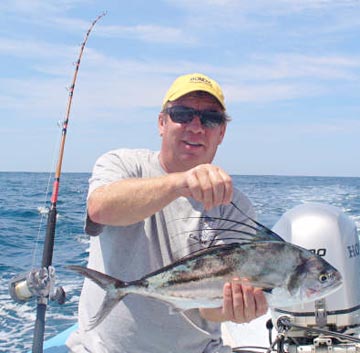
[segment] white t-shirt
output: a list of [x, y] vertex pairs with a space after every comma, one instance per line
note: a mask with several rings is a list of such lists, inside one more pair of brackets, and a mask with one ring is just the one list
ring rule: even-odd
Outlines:
[[[100, 226], [87, 219], [86, 230], [89, 235], [100, 235], [91, 237], [88, 267], [125, 281], [137, 280], [149, 273], [159, 269], [192, 252], [208, 246], [216, 233], [219, 239], [226, 236], [226, 232], [218, 229], [239, 228], [245, 227], [212, 218], [233, 219], [239, 221], [246, 221], [244, 216], [232, 206], [221, 206], [206, 212], [202, 205], [190, 198], [180, 197], [152, 216], [136, 224], [124, 227]], [[85, 330], [99, 309], [105, 293], [102, 289], [86, 278], [79, 301], [79, 330], [70, 337], [67, 343], [72, 352], [113, 353], [117, 352], [122, 353], [230, 353], [231, 348], [222, 344], [220, 324], [202, 319], [197, 308], [183, 313], [176, 313], [169, 311], [169, 305], [151, 298], [137, 295], [129, 295], [116, 305], [103, 322], [89, 332]], [[150, 178], [166, 174], [161, 167], [158, 157], [160, 153], [146, 150], [133, 150], [119, 149], [108, 153], [99, 158], [95, 165], [89, 185], [89, 194], [98, 187], [124, 178]], [[247, 197], [236, 189], [233, 200], [248, 216], [254, 217], [253, 207]]]

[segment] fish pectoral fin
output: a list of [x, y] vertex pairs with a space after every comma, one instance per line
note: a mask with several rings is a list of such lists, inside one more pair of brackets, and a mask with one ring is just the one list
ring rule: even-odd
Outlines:
[[113, 296], [111, 292], [107, 292], [105, 297], [100, 308], [94, 317], [91, 319], [86, 331], [90, 331], [101, 323], [111, 311], [127, 294]]

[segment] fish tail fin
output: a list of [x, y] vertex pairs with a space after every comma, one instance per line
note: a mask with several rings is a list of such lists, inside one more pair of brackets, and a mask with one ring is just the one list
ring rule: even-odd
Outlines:
[[81, 266], [75, 265], [71, 265], [66, 267], [88, 278], [98, 285], [103, 289], [107, 291], [110, 289], [118, 289], [127, 287], [127, 283], [113, 277], [92, 269]]
[[107, 292], [101, 306], [96, 315], [92, 318], [89, 326], [86, 331], [89, 331], [99, 325], [111, 311], [115, 305], [119, 302], [129, 293], [120, 289], [128, 287], [128, 283], [122, 281], [115, 278], [92, 269], [87, 268], [82, 266], [72, 265], [67, 267], [68, 268], [88, 278], [98, 285]]
[[107, 292], [105, 297], [101, 305], [101, 306], [95, 315], [91, 319], [89, 324], [86, 329], [86, 331], [89, 331], [93, 329], [101, 323], [111, 311], [127, 294], [125, 294], [121, 296], [113, 296], [108, 292]]

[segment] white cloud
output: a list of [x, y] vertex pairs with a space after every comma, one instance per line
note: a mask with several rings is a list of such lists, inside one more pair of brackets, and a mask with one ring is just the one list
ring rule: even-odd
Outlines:
[[49, 15], [54, 15], [66, 12], [67, 11], [76, 6], [85, 5], [91, 1], [87, 0], [65, 0], [59, 1], [49, 0], [30, 0], [32, 1], [24, 0], [2, 0], [0, 4], [0, 12], [5, 13], [14, 14], [28, 16], [38, 16], [40, 13], [44, 19]]
[[319, 56], [313, 55], [309, 55], [281, 53], [270, 54], [260, 54], [251, 56], [248, 60], [248, 64], [241, 68], [239, 71], [241, 77], [251, 80], [272, 80], [291, 79], [306, 78], [314, 80], [316, 78], [322, 80], [354, 80], [359, 79], [360, 57], [356, 55], [323, 55]]
[[[278, 54], [271, 56], [257, 56], [238, 67], [220, 67], [209, 63], [202, 65], [201, 70], [216, 78], [222, 83], [228, 102], [265, 102], [284, 101], [325, 95], [330, 89], [329, 80], [338, 80], [340, 86], [345, 79], [352, 81], [359, 78], [358, 67], [360, 62], [357, 57], [345, 56], [322, 57], [299, 55]], [[144, 107], [158, 107], [167, 87], [177, 75], [185, 72], [198, 71], [199, 67], [197, 63], [186, 61], [170, 61], [157, 59], [139, 60], [123, 60], [116, 57], [107, 55], [91, 48], [87, 48], [80, 69], [75, 96], [82, 102], [87, 102], [80, 108], [89, 119], [96, 116], [94, 112], [103, 109], [107, 111], [119, 111], [125, 109], [134, 109], [140, 105]], [[1, 87], [10, 87], [4, 91], [0, 99], [3, 103], [2, 109], [11, 109], [35, 116], [49, 116], [55, 109], [62, 113], [66, 96], [65, 87], [70, 84], [74, 69], [70, 63], [76, 60], [79, 48], [55, 45], [43, 42], [1, 40], [0, 51], [18, 57], [28, 56], [32, 59], [31, 68], [46, 74], [42, 79], [33, 78], [31, 73], [28, 78], [1, 80]]]
[[275, 83], [253, 84], [249, 84], [243, 85], [239, 84], [235, 85], [225, 85], [224, 89], [226, 92], [226, 98], [228, 102], [256, 102], [261, 103], [266, 102], [283, 101], [302, 98], [305, 97], [312, 97], [320, 94], [325, 90], [319, 86], [310, 84], [306, 85], [297, 83], [287, 84], [278, 83], [274, 82]]
[[204, 9], [205, 11], [213, 9], [232, 10], [240, 10], [244, 13], [253, 13], [262, 10], [264, 14], [286, 14], [296, 12], [311, 10], [316, 10], [333, 9], [355, 7], [359, 5], [359, 0], [278, 0], [274, 1], [262, 0], [249, 0], [245, 1], [231, 0], [199, 0], [195, 1], [189, 0], [182, 0], [181, 2], [174, 0], [168, 0], [167, 2], [173, 5], [186, 9], [190, 11], [194, 9]]
[[300, 134], [304, 134], [305, 136], [312, 135], [319, 135], [317, 136], [326, 135], [334, 135], [338, 136], [341, 134], [360, 134], [360, 121], [347, 117], [335, 120], [333, 119], [325, 119], [325, 122], [321, 123], [322, 122], [312, 123], [306, 124], [295, 127]]
[[193, 37], [186, 35], [184, 31], [180, 28], [175, 27], [163, 26], [151, 24], [147, 25], [143, 24], [133, 26], [128, 26], [114, 25], [110, 26], [102, 25], [98, 30], [98, 34], [106, 37], [125, 38], [136, 39], [141, 40], [146, 42], [163, 43], [194, 43], [197, 41]]
[[[311, 10], [321, 10], [319, 11], [328, 10], [335, 10], [341, 8], [347, 8], [352, 7], [360, 5], [359, 4], [358, 0], [279, 0], [271, 2], [270, 6], [274, 11], [285, 12], [299, 12]], [[257, 3], [265, 5], [266, 0], [261, 0]]]
[[[158, 105], [165, 90], [177, 74], [200, 70], [216, 78], [222, 83], [229, 102], [267, 102], [292, 100], [307, 97], [314, 97], [326, 94], [330, 88], [329, 81], [337, 81], [340, 87], [345, 81], [354, 82], [359, 79], [360, 57], [355, 55], [340, 54], [318, 55], [294, 54], [288, 51], [263, 53], [258, 48], [257, 53], [246, 51], [244, 56], [236, 63], [217, 65], [212, 58], [201, 55], [201, 62], [179, 59], [175, 60], [159, 55], [126, 60], [121, 58], [121, 51], [107, 53], [87, 47], [80, 70], [79, 84], [82, 88], [82, 92], [76, 92], [87, 105], [85, 109], [90, 116], [95, 108], [113, 110], [133, 108], [139, 105], [139, 96], [143, 106], [154, 107]], [[19, 100], [16, 110], [32, 107], [33, 112], [42, 107], [50, 111], [56, 98], [59, 104], [64, 102], [50, 92], [63, 96], [64, 87], [69, 84], [74, 69], [70, 64], [77, 59], [79, 47], [44, 40], [0, 38], [0, 52], [11, 57], [24, 58], [28, 77], [33, 77], [39, 72], [45, 75], [41, 80], [36, 78], [2, 81], [4, 86], [11, 85], [14, 89], [3, 93], [1, 100], [9, 106]], [[149, 42], [194, 43], [196, 37], [186, 36], [186, 28], [181, 28], [156, 25], [137, 25], [133, 26], [109, 25], [103, 23], [95, 29], [99, 36], [119, 38], [127, 38]], [[204, 12], [220, 6], [227, 7], [222, 13], [236, 15], [232, 10], [236, 7], [251, 11], [257, 6], [264, 5], [263, 1], [243, 2], [228, 0], [203, 1], [185, 1], [176, 5], [188, 7], [189, 11], [198, 6], [209, 5]], [[89, 28], [87, 21], [60, 16], [54, 24], [68, 30], [76, 28]], [[268, 3], [270, 10], [279, 7], [292, 6], [289, 1], [281, 0], [276, 6], [272, 2]], [[20, 1], [16, 4], [26, 10], [26, 4]], [[303, 6], [312, 6], [309, 1], [304, 1]], [[313, 1], [325, 5], [328, 1]], [[232, 48], [235, 54], [242, 49]], [[53, 3], [54, 9], [48, 12], [55, 11], [57, 4]], [[301, 4], [298, 0], [293, 0], [295, 4]], [[37, 6], [44, 4], [38, 0]], [[205, 33], [209, 28], [204, 28]]]
[[[266, 35], [267, 31], [276, 29], [282, 33], [283, 29], [283, 20], [285, 20], [286, 30], [286, 35], [301, 36], [304, 34], [327, 33], [332, 33], [360, 26], [360, 16], [359, 18], [360, 7], [359, 0], [278, 0], [274, 1], [264, 0], [248, 0], [244, 1], [232, 0], [184, 0], [180, 1], [168, 0], [168, 3], [185, 11], [187, 17], [186, 21], [190, 28], [208, 26], [208, 30], [220, 28], [229, 30], [246, 31], [252, 34], [258, 31], [262, 32]], [[300, 33], [292, 30], [293, 23], [302, 26], [302, 32]], [[292, 20], [287, 21], [288, 17]]]
[[0, 53], [2, 53], [13, 57], [17, 57], [26, 59], [30, 58], [38, 60], [38, 61], [46, 59], [52, 61], [52, 60], [56, 61], [60, 59], [69, 58], [74, 51], [75, 47], [68, 46], [57, 43], [49, 42], [39, 40], [17, 39], [0, 38]]

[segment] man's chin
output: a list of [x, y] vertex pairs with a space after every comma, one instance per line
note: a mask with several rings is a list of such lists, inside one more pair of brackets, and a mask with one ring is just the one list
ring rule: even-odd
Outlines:
[[212, 162], [208, 158], [204, 158], [204, 156], [190, 155], [186, 155], [181, 157], [181, 164], [183, 165], [185, 169], [183, 170], [188, 170], [193, 168], [199, 165], [204, 164], [208, 164]]

